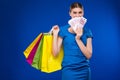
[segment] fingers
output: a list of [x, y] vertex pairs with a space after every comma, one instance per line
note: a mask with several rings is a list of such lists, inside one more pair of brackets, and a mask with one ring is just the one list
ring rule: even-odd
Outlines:
[[53, 27], [54, 31], [55, 30], [59, 29], [59, 27], [60, 26], [56, 25], [54, 26]]
[[77, 37], [78, 36], [81, 37], [83, 33], [83, 29], [79, 27], [78, 26], [75, 32]]
[[75, 32], [78, 33], [82, 32], [84, 30], [82, 28], [78, 27], [77, 27]]
[[57, 25], [56, 25], [52, 27], [52, 31], [53, 35], [58, 35], [59, 30], [59, 26]]

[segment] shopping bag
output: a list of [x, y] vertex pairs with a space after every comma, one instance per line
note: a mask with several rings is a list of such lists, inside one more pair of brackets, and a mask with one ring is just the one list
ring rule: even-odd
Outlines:
[[29, 55], [31, 51], [35, 45], [39, 38], [42, 34], [43, 33], [40, 33], [31, 44], [27, 47], [25, 51], [23, 52], [26, 58], [28, 58]]
[[63, 48], [61, 48], [59, 53], [57, 57], [54, 57], [52, 53], [52, 38], [53, 36], [51, 34], [47, 33], [40, 33], [35, 39], [27, 48], [24, 52], [24, 54], [28, 63], [34, 68], [43, 72], [49, 73], [57, 71], [61, 69], [62, 68], [61, 65], [63, 57]]
[[43, 46], [42, 50], [42, 54], [41, 67], [41, 71], [43, 72], [50, 73], [61, 69], [62, 68], [61, 65], [63, 57], [63, 48], [61, 48], [59, 53], [58, 56], [54, 57], [52, 53], [52, 42], [53, 36], [51, 34], [45, 33], [44, 34], [43, 38], [43, 42], [42, 46], [43, 44], [42, 48]]
[[41, 39], [42, 39], [43, 34], [41, 33], [37, 42], [36, 42], [29, 55], [27, 58], [27, 62], [31, 65], [32, 63], [37, 50]]
[[43, 33], [40, 33], [34, 40], [26, 49], [24, 52], [23, 52], [26, 58], [26, 61], [33, 67], [37, 69], [40, 69], [38, 68], [39, 64], [37, 63], [41, 63], [39, 62], [41, 58], [40, 57], [39, 55], [41, 54], [37, 53], [41, 50], [39, 50], [39, 46], [42, 45], [40, 43], [42, 39], [43, 35]]
[[39, 46], [38, 47], [35, 55], [32, 63], [32, 67], [37, 68], [35, 69], [41, 70], [41, 64], [42, 56], [43, 52], [42, 54], [43, 44], [43, 36], [45, 35], [43, 35], [39, 43]]

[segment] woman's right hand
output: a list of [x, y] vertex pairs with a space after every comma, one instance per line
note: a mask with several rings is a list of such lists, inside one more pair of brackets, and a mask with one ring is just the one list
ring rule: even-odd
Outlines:
[[59, 30], [59, 26], [57, 25], [53, 26], [52, 29], [53, 35], [58, 35]]

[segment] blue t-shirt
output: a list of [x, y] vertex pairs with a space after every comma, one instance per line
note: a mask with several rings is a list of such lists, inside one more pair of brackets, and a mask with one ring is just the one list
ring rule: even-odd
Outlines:
[[[62, 43], [64, 51], [64, 56], [62, 64], [63, 67], [73, 65], [77, 65], [82, 67], [83, 66], [89, 66], [89, 62], [85, 56], [84, 56], [79, 47], [77, 43], [76, 42], [75, 38], [76, 34], [72, 33], [71, 34], [68, 30], [68, 28], [71, 26], [67, 25], [66, 26], [60, 27], [60, 30], [58, 35], [63, 39], [63, 43]], [[85, 27], [83, 29], [83, 34], [81, 38], [80, 38], [84, 44], [85, 45], [86, 45], [87, 39], [88, 38], [92, 38], [93, 37], [91, 31]]]

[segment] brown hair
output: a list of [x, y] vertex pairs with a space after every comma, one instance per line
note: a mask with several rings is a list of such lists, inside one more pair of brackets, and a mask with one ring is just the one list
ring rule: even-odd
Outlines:
[[82, 4], [78, 2], [75, 2], [71, 4], [70, 9], [70, 13], [72, 9], [75, 8], [79, 8], [83, 9], [83, 8]]

